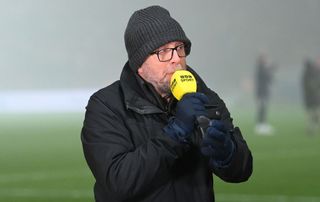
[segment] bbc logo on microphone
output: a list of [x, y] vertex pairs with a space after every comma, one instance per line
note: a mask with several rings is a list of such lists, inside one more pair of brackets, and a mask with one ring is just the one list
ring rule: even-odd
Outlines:
[[193, 76], [189, 75], [180, 75], [180, 81], [182, 82], [186, 82], [184, 81], [189, 82], [195, 81], [194, 80]]

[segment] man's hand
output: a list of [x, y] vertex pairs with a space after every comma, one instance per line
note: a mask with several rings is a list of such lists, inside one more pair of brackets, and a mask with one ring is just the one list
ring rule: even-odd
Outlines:
[[231, 138], [231, 133], [226, 127], [223, 122], [224, 121], [216, 120], [212, 120], [209, 127], [207, 129], [201, 145], [201, 153], [205, 156], [209, 158], [209, 161], [210, 167], [222, 167], [227, 166], [231, 159], [234, 152], [235, 147], [233, 142]]
[[205, 116], [207, 115], [204, 105], [209, 102], [207, 96], [201, 93], [189, 93], [184, 95], [180, 101], [177, 104], [175, 117], [171, 117], [168, 124], [164, 129], [167, 134], [174, 139], [181, 142], [186, 142], [189, 136], [193, 130], [195, 126], [196, 118], [202, 115]]

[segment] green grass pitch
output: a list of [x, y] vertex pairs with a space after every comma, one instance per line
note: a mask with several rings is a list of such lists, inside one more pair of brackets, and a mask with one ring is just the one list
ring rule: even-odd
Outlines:
[[[92, 185], [94, 181], [84, 159], [80, 139], [80, 131], [82, 126], [83, 114], [0, 114], [0, 201], [9, 202], [30, 202], [57, 201], [62, 202], [85, 201], [93, 201]], [[293, 108], [279, 108], [270, 112], [269, 119], [275, 129], [274, 136], [259, 136], [254, 133], [254, 114], [248, 110], [241, 110], [232, 112], [235, 119], [235, 124], [240, 127], [252, 151], [254, 159], [254, 173], [248, 182], [237, 184], [226, 183], [215, 177], [216, 202], [268, 202], [272, 201], [281, 202], [320, 202], [320, 134], [312, 137], [305, 134], [305, 118], [303, 109]]]

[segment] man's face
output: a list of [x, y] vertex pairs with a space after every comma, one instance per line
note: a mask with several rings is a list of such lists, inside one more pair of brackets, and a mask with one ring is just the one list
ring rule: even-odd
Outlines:
[[[158, 93], [163, 97], [170, 94], [170, 81], [171, 77], [175, 71], [179, 70], [186, 69], [186, 57], [178, 57], [181, 55], [181, 51], [185, 51], [178, 48], [178, 49], [173, 51], [173, 55], [171, 60], [164, 62], [160, 62], [157, 54], [156, 53], [149, 56], [138, 70], [138, 74], [146, 81], [152, 84]], [[159, 56], [161, 59], [161, 54], [167, 54], [161, 50], [165, 50], [171, 57], [171, 50], [165, 48], [174, 48], [179, 46], [184, 43], [176, 41], [175, 42], [171, 42], [157, 49], [155, 52], [159, 51]], [[180, 54], [178, 55], [177, 50]]]

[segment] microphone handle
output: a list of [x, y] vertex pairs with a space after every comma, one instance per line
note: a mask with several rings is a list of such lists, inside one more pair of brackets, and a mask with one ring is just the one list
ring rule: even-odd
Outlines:
[[201, 127], [206, 128], [204, 127], [208, 127], [210, 123], [210, 119], [203, 115], [200, 116], [196, 118], [198, 126]]
[[205, 134], [207, 128], [209, 127], [210, 123], [210, 119], [205, 116], [202, 115], [196, 118], [197, 124], [200, 129], [202, 137], [203, 138]]

